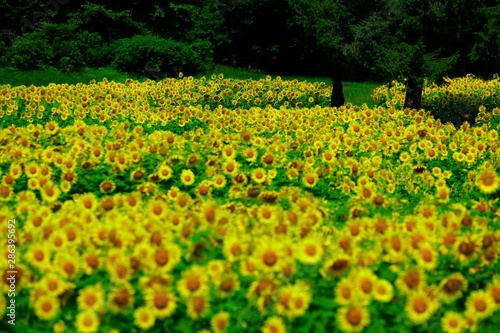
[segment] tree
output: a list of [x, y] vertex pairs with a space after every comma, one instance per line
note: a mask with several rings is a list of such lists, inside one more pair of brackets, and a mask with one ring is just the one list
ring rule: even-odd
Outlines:
[[345, 103], [342, 82], [344, 74], [347, 64], [352, 58], [348, 56], [345, 46], [350, 44], [353, 39], [353, 31], [351, 28], [355, 21], [356, 16], [361, 14], [355, 12], [362, 9], [356, 6], [356, 1], [329, 1], [315, 0], [311, 1], [307, 0], [289, 0], [289, 4], [293, 7], [297, 14], [297, 22], [301, 24], [312, 37], [316, 39], [318, 43], [329, 49], [331, 56], [331, 68], [332, 88], [331, 107], [339, 107]]
[[[348, 62], [353, 58], [380, 75], [390, 80], [401, 79], [406, 81], [406, 93], [404, 107], [419, 109], [421, 105], [421, 98], [424, 79], [435, 80], [449, 73], [460, 59], [469, 59], [472, 51], [486, 48], [478, 48], [478, 40], [470, 36], [482, 37], [483, 45], [491, 45], [491, 40], [499, 40], [491, 36], [499, 29], [494, 28], [493, 20], [498, 19], [498, 6], [495, 1], [463, 0], [442, 1], [438, 0], [383, 0], [367, 3], [366, 1], [320, 0], [290, 0], [304, 25], [308, 25], [312, 34], [318, 42], [330, 46], [333, 52], [333, 58], [337, 60], [336, 68], [343, 68], [343, 63]], [[332, 106], [337, 105], [341, 99], [333, 100], [339, 96], [332, 95]]]

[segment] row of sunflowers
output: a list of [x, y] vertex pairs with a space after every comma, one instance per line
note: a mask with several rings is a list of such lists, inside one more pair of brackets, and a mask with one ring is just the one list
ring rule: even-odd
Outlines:
[[[339, 108], [323, 107], [329, 93], [326, 85], [268, 79], [257, 81], [231, 80], [215, 75], [209, 79], [183, 78], [141, 83], [130, 80], [124, 85], [108, 82], [40, 87], [0, 87], [0, 217], [5, 259], [0, 264], [3, 274], [0, 310], [6, 322], [9, 302], [8, 220], [16, 219], [16, 301], [19, 330], [66, 332], [328, 332], [408, 332], [419, 330], [434, 332], [490, 332], [500, 325], [499, 227], [500, 149], [498, 134], [499, 106], [485, 104], [473, 127], [467, 122], [458, 128], [435, 119], [425, 110], [404, 110], [396, 106], [370, 108], [348, 104]], [[479, 83], [474, 77], [454, 79], [465, 87]]]

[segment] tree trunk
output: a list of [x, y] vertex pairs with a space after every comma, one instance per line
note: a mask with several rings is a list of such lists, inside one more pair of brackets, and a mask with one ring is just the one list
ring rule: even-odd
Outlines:
[[422, 90], [422, 86], [423, 80], [419, 78], [408, 78], [406, 84], [406, 91], [404, 104], [404, 108], [417, 109], [418, 111], [421, 107]]
[[331, 107], [338, 107], [342, 106], [345, 102], [345, 100], [343, 90], [342, 79], [340, 71], [336, 71], [332, 76], [332, 82], [333, 88], [332, 86], [331, 103]]

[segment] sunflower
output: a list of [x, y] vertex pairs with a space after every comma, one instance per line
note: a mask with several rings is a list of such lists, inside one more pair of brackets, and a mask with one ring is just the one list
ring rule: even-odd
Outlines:
[[79, 274], [80, 270], [79, 259], [77, 254], [73, 252], [64, 251], [62, 252], [58, 252], [54, 258], [53, 263], [58, 271], [67, 279], [73, 279]]
[[265, 321], [263, 327], [261, 328], [261, 332], [264, 333], [286, 333], [287, 331], [286, 326], [282, 318], [281, 318], [277, 316], [272, 316]]
[[369, 325], [370, 321], [370, 314], [368, 310], [364, 307], [355, 305], [352, 305], [348, 307], [342, 307], [338, 310], [336, 318], [340, 329], [345, 332], [359, 332], [363, 331], [365, 327]]
[[447, 277], [441, 281], [438, 288], [439, 292], [440, 299], [446, 302], [451, 302], [461, 297], [462, 297], [463, 292], [467, 290], [468, 286], [468, 281], [463, 275], [459, 273], [455, 273]]
[[320, 271], [321, 274], [324, 278], [329, 279], [334, 277], [338, 277], [342, 275], [348, 271], [351, 265], [351, 258], [349, 255], [342, 253], [337, 253], [326, 259]]
[[115, 261], [111, 264], [106, 267], [110, 276], [111, 281], [117, 285], [125, 284], [131, 279], [132, 275], [132, 270], [130, 266], [130, 259], [120, 258]]
[[269, 239], [259, 243], [253, 256], [255, 258], [258, 269], [264, 272], [276, 272], [281, 270], [284, 260], [286, 256], [280, 243]]
[[100, 323], [99, 319], [97, 315], [94, 311], [83, 311], [85, 312], [80, 312], [76, 317], [76, 323], [77, 331], [81, 333], [94, 333], [98, 331]]
[[61, 193], [61, 191], [59, 187], [53, 182], [49, 181], [42, 185], [39, 183], [41, 187], [40, 193], [43, 201], [44, 201], [50, 204], [56, 202], [59, 197]]
[[160, 179], [165, 181], [171, 178], [173, 173], [173, 172], [170, 166], [166, 164], [161, 164], [158, 169], [157, 174]]
[[358, 268], [355, 273], [355, 281], [354, 286], [357, 290], [356, 291], [360, 293], [363, 297], [370, 299], [373, 293], [375, 284], [379, 278], [368, 268]]
[[312, 265], [316, 264], [320, 262], [323, 256], [324, 251], [321, 239], [318, 237], [312, 236], [308, 236], [301, 240], [298, 246], [297, 250], [294, 254], [299, 261], [303, 263], [308, 265]]
[[102, 266], [102, 261], [100, 257], [101, 251], [96, 249], [87, 249], [85, 253], [82, 256], [82, 268], [86, 275], [91, 275], [98, 269]]
[[183, 169], [181, 173], [180, 179], [182, 183], [184, 186], [188, 186], [192, 185], [195, 181], [195, 176], [193, 172], [189, 169]]
[[130, 284], [126, 284], [114, 287], [109, 294], [108, 298], [109, 308], [113, 313], [118, 313], [123, 312], [129, 309], [133, 306], [134, 298], [133, 296], [135, 292]]
[[335, 302], [340, 305], [348, 305], [353, 304], [360, 299], [360, 295], [356, 291], [352, 277], [348, 276], [350, 277], [345, 277], [340, 280], [336, 285], [335, 290]]
[[404, 294], [409, 294], [413, 292], [417, 291], [427, 284], [426, 281], [426, 276], [424, 272], [419, 268], [413, 268], [408, 270], [401, 272], [395, 282], [396, 287]]
[[278, 290], [277, 301], [275, 307], [276, 312], [280, 315], [284, 316], [288, 318], [294, 318], [303, 315], [307, 310], [312, 299], [312, 296], [307, 285], [300, 281], [293, 285], [289, 285], [283, 286]]
[[168, 272], [172, 270], [175, 265], [181, 260], [181, 250], [178, 245], [170, 242], [163, 247], [159, 247], [152, 251], [146, 263], [146, 267], [154, 271]]
[[223, 249], [223, 253], [225, 257], [229, 262], [233, 262], [237, 260], [242, 257], [247, 250], [248, 246], [248, 237], [246, 233], [242, 235], [230, 234], [224, 237]]
[[193, 296], [207, 293], [209, 288], [209, 282], [208, 277], [204, 273], [206, 268], [196, 265], [192, 265], [189, 269], [182, 272], [182, 277], [177, 283], [177, 289], [179, 293], [183, 298], [187, 299]]
[[218, 296], [222, 298], [230, 297], [230, 296], [234, 295], [234, 293], [240, 289], [240, 281], [237, 274], [230, 272], [232, 273], [227, 273], [221, 276], [215, 281], [217, 285]]
[[487, 290], [495, 302], [498, 310], [500, 307], [500, 276], [496, 275], [493, 278], [492, 282], [488, 285]]
[[418, 266], [419, 266], [428, 271], [432, 271], [436, 268], [438, 260], [438, 254], [436, 250], [428, 243], [424, 243], [419, 245], [418, 249], [413, 250], [414, 254], [414, 257], [417, 262]]
[[266, 180], [267, 179], [266, 172], [263, 168], [256, 168], [252, 170], [251, 175], [251, 179], [255, 182], [261, 184], [259, 183], [264, 183]]
[[51, 251], [56, 252], [66, 249], [68, 241], [64, 231], [60, 229], [57, 229], [50, 234], [47, 245]]
[[35, 301], [34, 308], [36, 316], [39, 318], [47, 321], [53, 319], [58, 314], [60, 307], [59, 301], [56, 297], [49, 295], [42, 295]]
[[54, 297], [58, 296], [62, 294], [66, 291], [75, 288], [73, 284], [66, 281], [58, 274], [50, 272], [44, 275], [42, 279], [37, 282], [37, 286], [39, 286], [50, 296], [54, 296]]
[[456, 241], [453, 246], [453, 252], [454, 256], [461, 264], [465, 264], [478, 257], [481, 248], [480, 243], [481, 239], [481, 235], [477, 234], [473, 234], [465, 233], [458, 237]]
[[195, 192], [197, 196], [201, 198], [204, 197], [211, 197], [212, 191], [212, 182], [208, 180], [204, 180], [196, 187], [196, 191]]
[[93, 212], [94, 211], [98, 208], [98, 201], [94, 193], [90, 192], [80, 195], [77, 201], [79, 206], [79, 208], [81, 208], [85, 211]]
[[477, 290], [472, 292], [467, 299], [465, 305], [466, 309], [465, 312], [466, 316], [471, 317], [475, 319], [480, 320], [484, 319], [491, 315], [496, 309], [496, 305], [495, 301], [492, 297], [487, 291], [481, 290]]
[[373, 291], [373, 298], [378, 301], [386, 303], [391, 301], [394, 295], [394, 290], [393, 286], [389, 281], [382, 279], [378, 279], [375, 283]]
[[318, 182], [318, 177], [317, 173], [312, 172], [305, 174], [302, 178], [302, 184], [307, 187], [310, 188], [312, 188], [316, 186]]
[[422, 323], [427, 321], [435, 312], [439, 307], [439, 303], [436, 299], [432, 299], [425, 291], [421, 290], [420, 291], [412, 292], [408, 295], [406, 304], [405, 308], [405, 312], [412, 322], [417, 323]]
[[482, 193], [489, 194], [496, 192], [500, 187], [500, 178], [496, 172], [493, 168], [486, 168], [477, 174], [475, 183], [476, 185]]
[[55, 323], [54, 322], [53, 329], [54, 333], [64, 333], [66, 330], [66, 326], [64, 322], [64, 321], [61, 320]]
[[252, 258], [248, 258], [245, 260], [240, 261], [240, 274], [243, 276], [252, 276], [257, 274], [257, 270], [258, 260]]
[[213, 175], [212, 181], [214, 188], [219, 189], [221, 189], [225, 187], [227, 183], [227, 179], [226, 178], [223, 174]]
[[263, 204], [258, 207], [257, 212], [257, 218], [258, 222], [263, 224], [266, 225], [274, 224], [278, 221], [279, 217], [279, 212], [277, 208], [276, 207], [269, 204]]
[[198, 295], [200, 296], [195, 296], [187, 301], [187, 313], [190, 318], [196, 320], [205, 317], [208, 313], [210, 309], [210, 304], [209, 299], [207, 295]]
[[148, 204], [147, 212], [149, 212], [148, 216], [149, 216], [158, 220], [162, 220], [166, 218], [168, 211], [166, 203], [162, 200], [156, 199], [158, 200], [150, 200]]
[[41, 272], [49, 270], [51, 262], [51, 253], [47, 247], [43, 245], [39, 244], [31, 244], [26, 254], [25, 258], [30, 264], [36, 268]]
[[459, 313], [450, 311], [445, 313], [441, 320], [441, 326], [444, 332], [447, 333], [461, 333], [464, 331], [465, 327], [465, 321], [463, 317]]
[[87, 286], [79, 291], [79, 295], [77, 299], [78, 308], [82, 311], [89, 310], [97, 312], [104, 308], [104, 291], [101, 284], [100, 283], [93, 285]]
[[152, 310], [146, 307], [138, 307], [134, 312], [134, 321], [135, 325], [143, 330], [147, 330], [155, 325], [156, 317], [151, 311]]
[[240, 165], [238, 162], [231, 160], [227, 161], [225, 161], [222, 165], [222, 172], [227, 175], [230, 176], [234, 176], [238, 173], [240, 166]]
[[169, 287], [163, 286], [158, 284], [154, 284], [153, 286], [149, 288], [144, 291], [144, 297], [146, 304], [147, 308], [150, 309], [155, 316], [161, 319], [171, 316], [177, 308], [177, 298]]
[[229, 313], [224, 311], [220, 311], [211, 318], [210, 322], [212, 329], [214, 333], [222, 333], [226, 332], [227, 328], [230, 324], [230, 315]]

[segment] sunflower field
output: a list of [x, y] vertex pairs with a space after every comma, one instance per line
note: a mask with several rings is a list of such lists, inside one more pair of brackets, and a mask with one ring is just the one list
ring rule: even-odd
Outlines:
[[[181, 76], [161, 81], [93, 82], [89, 84], [34, 86], [0, 86], [0, 214], [2, 244], [0, 310], [0, 330], [13, 329], [18, 332], [214, 332], [298, 332], [499, 332], [500, 282], [499, 268], [500, 216], [500, 80], [483, 81], [470, 76], [454, 79], [442, 86], [430, 85], [424, 89], [423, 110], [402, 109], [403, 89], [397, 82], [373, 91], [379, 107], [347, 104], [338, 108], [328, 108], [331, 88], [324, 83], [289, 81], [268, 77], [259, 81], [227, 79], [221, 75], [198, 79]], [[450, 105], [473, 114], [476, 120], [458, 125], [438, 119]], [[8, 325], [11, 304], [15, 298], [16, 326]], [[12, 283], [15, 276], [15, 297], [11, 296]]]

